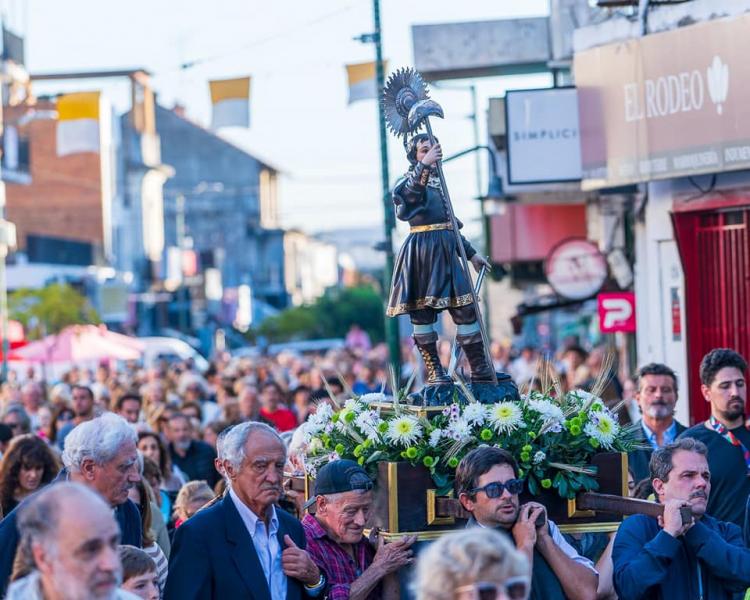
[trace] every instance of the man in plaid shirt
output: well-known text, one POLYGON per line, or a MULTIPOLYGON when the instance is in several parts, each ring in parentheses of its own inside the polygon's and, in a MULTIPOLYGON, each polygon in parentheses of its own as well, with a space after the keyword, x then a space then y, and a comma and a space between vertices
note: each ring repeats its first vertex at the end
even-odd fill
POLYGON ((364 535, 365 526, 369 519, 373 503, 372 480, 358 464, 349 460, 339 460, 326 464, 318 473, 315 482, 314 495, 304 507, 316 506, 315 515, 307 514, 302 521, 307 543, 307 551, 319 568, 325 574, 327 599, 332 600, 373 600, 380 597, 379 584, 384 577, 411 563, 413 559, 411 547, 416 538, 411 535, 385 545, 381 537, 375 549, 364 535))

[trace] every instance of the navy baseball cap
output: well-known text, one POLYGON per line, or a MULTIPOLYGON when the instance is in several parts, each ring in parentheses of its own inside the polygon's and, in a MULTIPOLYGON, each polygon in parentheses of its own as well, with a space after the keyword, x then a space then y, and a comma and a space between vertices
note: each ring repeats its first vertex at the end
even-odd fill
POLYGON ((360 490, 371 490, 374 486, 373 481, 359 464, 350 460, 343 459, 330 462, 318 471, 314 484, 314 493, 304 505, 304 509, 309 508, 316 500, 318 496, 360 490))

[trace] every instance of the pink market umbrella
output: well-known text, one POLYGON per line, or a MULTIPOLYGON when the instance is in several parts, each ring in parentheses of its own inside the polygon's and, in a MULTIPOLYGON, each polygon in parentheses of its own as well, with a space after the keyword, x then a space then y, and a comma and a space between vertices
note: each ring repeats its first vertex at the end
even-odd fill
POLYGON ((31 362, 51 363, 58 362, 81 362, 105 359, 134 360, 140 358, 144 348, 144 344, 136 339, 109 331, 104 326, 86 325, 74 325, 66 328, 58 334, 48 336, 41 340, 29 344, 14 351, 15 360, 31 362))

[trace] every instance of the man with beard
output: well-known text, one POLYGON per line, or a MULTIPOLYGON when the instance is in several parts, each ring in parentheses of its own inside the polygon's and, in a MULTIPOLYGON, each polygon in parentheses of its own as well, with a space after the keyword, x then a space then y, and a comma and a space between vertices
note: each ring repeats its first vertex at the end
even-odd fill
POLYGON ((673 442, 687 428, 673 418, 677 397, 678 384, 676 375, 672 369, 663 364, 652 363, 642 367, 638 373, 637 389, 635 397, 641 412, 640 428, 638 433, 642 443, 651 446, 647 448, 641 448, 631 451, 628 455, 628 464, 633 473, 636 483, 649 477, 649 462, 653 451, 673 442))
POLYGON ((746 382, 747 363, 743 357, 731 349, 719 348, 711 351, 703 359, 700 366, 701 391, 706 401, 710 403, 711 415, 709 419, 688 429, 679 437, 691 437, 701 441, 708 447, 708 462, 711 473, 711 483, 713 490, 707 510, 714 518, 724 521, 730 521, 742 527, 744 519, 745 504, 750 494, 750 430, 745 420, 746 382))
POLYGON ((169 442, 169 450, 172 463, 188 476, 188 481, 205 480, 212 489, 220 478, 220 474, 216 471, 214 463, 216 456, 214 449, 208 444, 202 441, 193 439, 193 427, 189 417, 181 412, 171 416, 168 422, 167 435, 169 442))
POLYGON ((706 445, 694 439, 683 438, 654 452, 650 464, 652 483, 659 502, 664 505, 664 515, 656 518, 644 515, 633 515, 621 524, 615 539, 613 554, 615 589, 620 599, 662 600, 729 600, 750 586, 750 551, 744 545, 740 528, 732 523, 720 521, 706 514, 712 487, 706 445), (690 506, 693 516, 688 523, 683 523, 680 508, 690 506))
POLYGON ((285 446, 276 432, 269 426, 258 422, 246 422, 233 427, 222 441, 223 469, 229 481, 229 490, 219 502, 201 510, 177 528, 170 557, 169 572, 164 596, 166 600, 239 600, 278 599, 297 600, 305 596, 318 597, 325 587, 325 579, 305 549, 305 536, 301 524, 290 515, 274 506, 281 499, 283 473, 286 457, 285 446))
POLYGON ((532 502, 520 506, 519 495, 523 489, 523 480, 519 479, 517 462, 507 451, 496 447, 480 446, 466 455, 457 468, 455 485, 458 498, 465 509, 473 514, 467 526, 477 526, 494 529, 509 536, 514 541, 516 548, 526 554, 532 567, 532 579, 530 600, 595 600, 597 591, 598 575, 591 562, 577 553, 564 539, 558 527, 546 518, 545 508, 540 504, 532 502))
POLYGON ((122 573, 118 552, 120 533, 110 507, 94 492, 80 484, 66 482, 45 488, 21 507, 18 522, 22 546, 28 550, 33 560, 34 571, 12 584, 6 600, 135 600, 136 596, 118 589, 122 573))

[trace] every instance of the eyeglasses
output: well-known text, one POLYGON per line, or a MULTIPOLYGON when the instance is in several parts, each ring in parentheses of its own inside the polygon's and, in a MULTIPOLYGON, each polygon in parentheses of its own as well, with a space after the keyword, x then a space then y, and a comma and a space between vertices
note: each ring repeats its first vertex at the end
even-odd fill
POLYGON ((512 600, 527 600, 531 582, 528 577, 522 576, 509 578, 502 583, 480 582, 473 584, 459 587, 455 591, 459 593, 464 592, 473 592, 473 596, 474 600, 501 600, 505 598, 512 600))
POLYGON ((481 491, 484 491, 488 498, 497 498, 501 496, 506 488, 510 495, 518 495, 523 491, 524 485, 524 481, 521 479, 512 479, 505 482, 493 482, 481 487, 470 490, 470 493, 474 494, 481 491))

